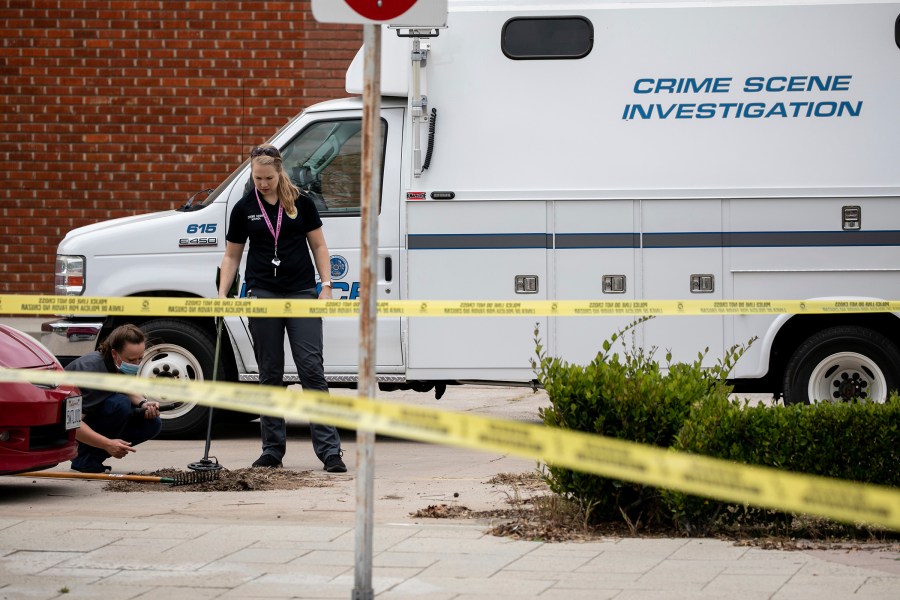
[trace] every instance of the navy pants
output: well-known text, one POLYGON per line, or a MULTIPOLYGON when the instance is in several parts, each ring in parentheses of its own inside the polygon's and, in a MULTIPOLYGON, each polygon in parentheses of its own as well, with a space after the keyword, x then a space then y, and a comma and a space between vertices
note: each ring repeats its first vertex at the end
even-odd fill
MULTIPOLYGON (((284 337, 286 333, 303 390, 329 391, 324 375, 323 350, 323 327, 321 318, 249 317, 249 326, 260 374, 260 385, 283 386, 285 357, 284 352, 284 337)), ((260 421, 263 454, 269 454, 281 462, 286 452, 286 424, 284 418, 261 416, 260 421)), ((339 434, 335 427, 310 423, 310 433, 315 454, 324 463, 327 457, 341 453, 339 434)), ((285 294, 256 289, 248 292, 248 297, 296 299, 317 299, 316 288, 311 289, 285 294)))
MULTIPOLYGON (((119 439, 129 442, 134 446, 155 437, 160 433, 162 425, 160 418, 146 419, 141 415, 135 415, 131 401, 127 395, 116 393, 107 398, 96 410, 84 415, 83 421, 99 434, 111 439, 119 439)), ((73 469, 85 472, 104 472, 104 467, 102 463, 111 456, 104 450, 79 442, 77 456, 72 462, 73 469)))

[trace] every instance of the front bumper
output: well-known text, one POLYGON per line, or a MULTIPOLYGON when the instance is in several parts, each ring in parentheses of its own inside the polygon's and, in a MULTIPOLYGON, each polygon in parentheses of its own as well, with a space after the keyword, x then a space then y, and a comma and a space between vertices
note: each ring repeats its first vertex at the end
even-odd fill
POLYGON ((0 475, 10 475, 18 473, 48 469, 75 458, 77 454, 77 443, 74 439, 74 429, 64 446, 60 447, 26 452, 6 450, 0 447, 0 475))
POLYGON ((65 412, 67 399, 79 393, 73 386, 48 387, 26 383, 4 383, 0 392, 0 475, 50 468, 60 463, 73 459, 77 453, 76 428, 66 429, 65 412))
POLYGON ((77 358, 95 350, 104 322, 95 318, 83 319, 71 318, 57 321, 43 323, 41 327, 41 341, 60 362, 65 365, 77 358))

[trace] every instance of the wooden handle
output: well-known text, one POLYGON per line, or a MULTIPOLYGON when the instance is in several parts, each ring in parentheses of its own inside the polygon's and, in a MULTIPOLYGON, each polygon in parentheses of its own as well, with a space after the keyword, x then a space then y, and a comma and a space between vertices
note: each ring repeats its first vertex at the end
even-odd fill
POLYGON ((29 472, 17 474, 15 476, 24 477, 62 478, 77 479, 119 480, 143 482, 153 482, 158 483, 165 482, 167 478, 153 476, 100 473, 59 472, 44 471, 38 472, 29 472))

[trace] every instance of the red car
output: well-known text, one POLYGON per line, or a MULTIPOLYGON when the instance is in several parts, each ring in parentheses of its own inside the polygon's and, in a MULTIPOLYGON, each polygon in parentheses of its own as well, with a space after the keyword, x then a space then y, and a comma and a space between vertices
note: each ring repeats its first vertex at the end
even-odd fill
MULTIPOLYGON (((67 385, 57 386, 23 383, 0 383, 0 475, 5 475, 49 468, 75 457, 77 450, 75 432, 81 421, 81 395, 76 387, 67 385)), ((6 325, 0 324, 0 367, 42 370, 62 370, 61 365, 46 348, 29 335, 6 325)))

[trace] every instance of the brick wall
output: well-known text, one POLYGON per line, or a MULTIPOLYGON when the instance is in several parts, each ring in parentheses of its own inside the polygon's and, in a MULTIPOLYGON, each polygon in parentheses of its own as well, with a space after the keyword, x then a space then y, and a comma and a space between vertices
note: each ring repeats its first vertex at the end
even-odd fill
POLYGON ((174 208, 198 190, 217 186, 255 146, 305 107, 320 100, 344 96, 344 72, 361 44, 361 26, 321 25, 313 20, 309 1, 219 0, 196 1, 54 0, 0 0, 3 24, 0 64, 2 69, 0 147, 3 164, 0 191, 0 293, 52 293, 56 244, 72 228, 111 218, 174 208))

